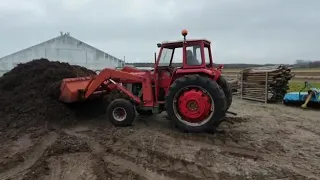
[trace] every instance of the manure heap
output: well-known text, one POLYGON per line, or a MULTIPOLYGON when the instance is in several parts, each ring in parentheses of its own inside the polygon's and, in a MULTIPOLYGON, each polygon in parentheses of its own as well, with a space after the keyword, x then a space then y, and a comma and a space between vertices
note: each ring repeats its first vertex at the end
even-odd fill
POLYGON ((71 65, 67 63, 53 62, 46 59, 37 59, 24 64, 20 64, 10 71, 3 75, 0 79, 0 133, 14 129, 16 130, 37 127, 48 124, 48 122, 54 122, 60 124, 66 124, 75 122, 78 116, 84 115, 86 110, 91 112, 98 109, 93 106, 73 106, 71 107, 58 101, 58 96, 59 98, 61 80, 65 78, 70 78, 80 76, 86 76, 94 74, 96 73, 83 67, 71 65))

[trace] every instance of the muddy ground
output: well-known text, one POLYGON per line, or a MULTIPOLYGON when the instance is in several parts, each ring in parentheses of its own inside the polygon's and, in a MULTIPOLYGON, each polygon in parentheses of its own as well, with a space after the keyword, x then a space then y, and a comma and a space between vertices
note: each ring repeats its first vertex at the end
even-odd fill
POLYGON ((320 111, 304 111, 297 108, 292 108, 281 105, 266 105, 235 99, 231 109, 239 113, 237 117, 231 117, 219 127, 226 133, 212 134, 184 134, 172 128, 162 114, 150 117, 138 117, 133 127, 115 128, 109 122, 102 118, 83 121, 73 126, 63 129, 47 128, 35 129, 12 139, 2 138, 0 150, 0 179, 42 179, 46 180, 69 179, 153 179, 254 179, 320 179, 320 111))

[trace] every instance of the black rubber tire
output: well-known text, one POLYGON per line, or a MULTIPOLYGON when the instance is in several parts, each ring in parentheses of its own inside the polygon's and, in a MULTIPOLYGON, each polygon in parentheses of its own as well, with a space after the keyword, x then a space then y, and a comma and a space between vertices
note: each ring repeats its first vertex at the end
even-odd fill
POLYGON ((225 115, 226 102, 224 93, 220 86, 216 82, 209 78, 205 76, 195 75, 187 75, 182 77, 175 80, 174 83, 170 86, 169 91, 166 98, 167 113, 175 127, 179 129, 184 132, 196 133, 201 132, 206 132, 210 131, 214 128, 216 124, 218 124, 225 115), (210 120, 206 123, 199 126, 191 126, 184 123, 180 121, 174 112, 173 105, 174 107, 174 98, 176 94, 183 88, 187 86, 191 86, 194 85, 200 87, 204 89, 211 95, 215 105, 215 110, 213 115, 210 120))
POLYGON ((125 99, 114 99, 108 106, 106 112, 106 114, 111 123, 116 126, 131 126, 133 122, 136 117, 136 114, 134 106, 131 102, 125 99), (113 110, 118 107, 119 107, 123 108, 126 112, 127 116, 126 117, 123 121, 119 121, 114 118, 113 114, 113 110))
POLYGON ((152 116, 153 114, 152 110, 141 110, 137 109, 138 114, 144 116, 152 116))
POLYGON ((282 102, 284 104, 282 105, 289 106, 289 103, 283 100, 282 102))
POLYGON ((233 96, 231 87, 227 80, 222 76, 220 76, 217 82, 219 84, 223 91, 224 92, 227 103, 226 110, 224 111, 228 111, 232 103, 233 96))

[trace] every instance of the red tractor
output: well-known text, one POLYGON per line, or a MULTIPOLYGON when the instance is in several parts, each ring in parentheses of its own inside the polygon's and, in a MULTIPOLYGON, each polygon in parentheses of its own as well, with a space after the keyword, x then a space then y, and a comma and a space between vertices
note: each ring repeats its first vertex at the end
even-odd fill
POLYGON ((166 111, 170 120, 174 123, 176 127, 183 131, 192 132, 202 132, 214 129, 214 127, 218 126, 224 117, 232 102, 232 91, 226 79, 221 76, 221 67, 215 68, 213 64, 210 46, 210 41, 201 39, 199 40, 186 40, 187 31, 183 29, 182 34, 185 39, 181 41, 158 43, 160 50, 153 70, 149 71, 142 70, 132 67, 125 67, 120 70, 104 68, 98 75, 94 76, 83 77, 64 79, 61 85, 61 91, 60 100, 66 103, 69 103, 91 99, 91 98, 107 96, 115 92, 120 92, 122 96, 112 96, 114 97, 107 107, 107 115, 109 120, 116 126, 127 126, 132 124, 136 116, 136 111, 140 114, 145 115, 149 115, 166 111), (173 60, 180 59, 182 55, 182 65, 179 67, 174 66, 173 60), (178 53, 180 49, 181 54, 178 53))

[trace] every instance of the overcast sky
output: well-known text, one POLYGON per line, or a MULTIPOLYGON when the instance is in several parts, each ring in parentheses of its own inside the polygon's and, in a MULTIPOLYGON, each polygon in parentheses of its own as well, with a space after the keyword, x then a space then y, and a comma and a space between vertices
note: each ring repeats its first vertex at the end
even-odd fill
POLYGON ((144 62, 153 61, 153 53, 157 51, 156 43, 167 40, 175 40, 182 39, 181 30, 186 28, 189 32, 188 38, 206 38, 212 42, 212 49, 216 63, 291 63, 297 59, 316 60, 320 59, 320 9, 320 0, 0 0, 0 57, 13 53, 17 51, 58 36, 60 31, 68 31, 72 36, 119 58, 126 56, 126 60, 132 62, 144 62))

